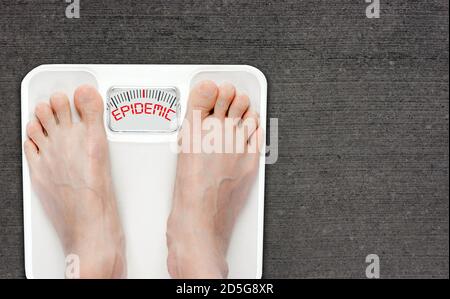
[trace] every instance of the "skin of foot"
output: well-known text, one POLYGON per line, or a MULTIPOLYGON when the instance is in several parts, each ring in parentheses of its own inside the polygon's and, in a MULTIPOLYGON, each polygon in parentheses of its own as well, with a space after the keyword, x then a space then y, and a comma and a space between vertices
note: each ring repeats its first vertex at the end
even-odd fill
POLYGON ((80 278, 122 278, 126 276, 125 244, 123 232, 117 209, 111 176, 108 146, 103 123, 103 101, 96 89, 89 86, 80 86, 74 94, 74 103, 82 121, 76 123, 72 121, 69 100, 65 94, 57 93, 51 96, 49 103, 39 103, 35 109, 36 119, 30 121, 26 129, 28 138, 24 144, 24 151, 28 162, 32 185, 56 231, 66 255, 73 254, 78 255, 80 263, 80 278))
MULTIPOLYGON (((253 126, 249 126, 240 139, 236 138, 232 141, 236 147, 240 146, 245 152, 207 153, 180 152, 178 156, 177 172, 171 212, 167 223, 168 267, 169 274, 174 278, 226 278, 228 274, 228 266, 226 260, 226 254, 234 224, 239 213, 247 198, 257 172, 259 159, 259 151, 253 152, 248 151, 249 146, 257 144, 259 150, 261 143, 262 131, 258 124, 259 116, 250 107, 250 102, 248 96, 237 92, 233 85, 227 83, 217 86, 213 81, 201 81, 191 91, 185 121, 181 130, 179 138, 182 142, 199 134, 201 139, 205 138, 204 126, 213 121, 219 121, 223 124, 232 119, 233 126, 223 126, 224 136, 231 131, 235 133, 241 129, 240 125, 243 120, 252 120, 253 126), (200 118, 203 130, 194 133, 192 128, 185 129, 185 122, 193 123, 196 116, 200 118)), ((223 139, 224 147, 231 141, 223 139)))

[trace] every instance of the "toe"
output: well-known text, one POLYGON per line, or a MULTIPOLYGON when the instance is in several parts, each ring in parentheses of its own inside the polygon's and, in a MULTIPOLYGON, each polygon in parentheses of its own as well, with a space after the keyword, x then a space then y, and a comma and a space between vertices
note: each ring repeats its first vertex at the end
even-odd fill
POLYGON ((240 94, 235 97, 230 106, 228 113, 228 117, 236 119, 237 118, 239 119, 243 117, 244 114, 247 110, 250 104, 249 97, 245 94, 240 94))
POLYGON ((28 124, 26 129, 28 137, 32 140, 39 149, 43 149, 42 148, 46 142, 46 137, 44 134, 43 129, 39 121, 35 120, 31 120, 28 124))
POLYGON ((220 118, 224 118, 226 115, 230 105, 235 95, 235 88, 232 84, 228 83, 223 83, 218 89, 218 95, 217 100, 215 104, 214 111, 214 115, 215 115, 220 118))
POLYGON ((200 111, 202 118, 203 118, 210 114, 216 103, 218 93, 218 89, 215 83, 211 81, 201 81, 192 89, 190 94, 187 111, 188 115, 186 116, 191 117, 195 111, 200 111))
POLYGON ((74 103, 77 110, 80 115, 82 121, 91 124, 97 123, 97 124, 102 122, 103 110, 103 101, 101 96, 98 92, 96 88, 88 85, 83 85, 78 88, 75 92, 74 99, 74 103))
POLYGON ((69 100, 67 96, 63 93, 56 93, 51 96, 50 101, 51 106, 56 115, 59 122, 62 126, 67 126, 71 124, 71 114, 69 100))
POLYGON ((27 160, 30 165, 34 163, 34 161, 36 161, 38 157, 38 149, 34 142, 32 140, 28 139, 24 142, 24 149, 25 155, 27 160))
POLYGON ((52 109, 48 103, 41 102, 36 106, 35 110, 35 114, 37 118, 42 125, 46 132, 49 133, 54 129, 56 125, 56 121, 55 116, 52 109))
POLYGON ((258 128, 259 124, 259 115, 254 110, 250 109, 248 109, 246 113, 244 115, 242 119, 241 126, 245 131, 245 138, 246 136, 245 142, 250 142, 250 138, 253 134, 258 128))

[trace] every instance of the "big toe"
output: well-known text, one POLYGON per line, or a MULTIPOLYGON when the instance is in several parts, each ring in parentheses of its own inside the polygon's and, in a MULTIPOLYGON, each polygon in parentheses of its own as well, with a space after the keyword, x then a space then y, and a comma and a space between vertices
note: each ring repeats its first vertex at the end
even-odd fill
POLYGON ((74 99, 74 103, 77 110, 80 115, 82 121, 90 124, 95 123, 101 123, 103 114, 103 101, 101 96, 98 92, 96 88, 88 85, 83 85, 78 88, 75 92, 74 99))
POLYGON ((202 118, 210 114, 214 107, 215 106, 218 94, 218 87, 214 82, 209 80, 205 80, 200 82, 191 90, 188 104, 187 114, 188 112, 188 117, 193 115, 194 111, 200 111, 202 118))

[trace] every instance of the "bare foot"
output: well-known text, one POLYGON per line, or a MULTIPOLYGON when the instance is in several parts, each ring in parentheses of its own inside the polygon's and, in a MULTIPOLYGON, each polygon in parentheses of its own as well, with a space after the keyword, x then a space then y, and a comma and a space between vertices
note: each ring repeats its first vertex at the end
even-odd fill
POLYGON ((53 95, 49 103, 39 103, 35 110, 36 119, 29 122, 27 128, 28 139, 23 146, 30 169, 32 185, 54 227, 61 241, 66 255, 75 254, 80 258, 80 278, 120 278, 126 276, 125 245, 121 224, 118 215, 111 177, 108 147, 103 122, 103 103, 100 95, 93 87, 82 86, 75 92, 74 101, 82 122, 72 123, 69 101, 66 95, 59 93, 53 95))
MULTIPOLYGON (((222 153, 189 153, 183 152, 179 154, 173 204, 167 227, 168 259, 168 271, 173 278, 225 278, 228 273, 226 253, 235 221, 247 197, 258 168, 259 151, 248 151, 250 145, 260 145, 262 133, 258 127, 259 117, 250 107, 249 97, 239 94, 231 84, 224 84, 218 87, 212 81, 202 81, 191 92, 185 121, 180 134, 181 142, 198 137, 204 140, 207 133, 207 128, 211 123, 218 122, 223 125, 223 136, 230 133, 236 137, 235 133, 244 131, 241 138, 231 138, 236 148, 242 148, 244 152, 222 153), (200 119, 203 130, 197 131, 185 127, 186 123, 193 123, 196 116, 200 119), (244 120, 253 125, 241 127, 244 120), (224 124, 231 123, 231 127, 224 124), (236 120, 242 120, 239 124, 236 120)), ((230 145, 230 138, 222 137, 223 150, 230 145)))

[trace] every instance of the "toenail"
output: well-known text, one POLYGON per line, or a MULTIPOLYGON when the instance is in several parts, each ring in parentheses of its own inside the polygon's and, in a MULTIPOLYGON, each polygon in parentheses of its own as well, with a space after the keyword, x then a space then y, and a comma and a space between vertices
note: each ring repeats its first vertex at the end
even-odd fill
POLYGON ((202 83, 200 86, 199 91, 201 96, 208 98, 211 98, 215 96, 216 94, 216 90, 215 86, 214 86, 210 83, 202 83))
POLYGON ((225 83, 222 83, 221 87, 225 89, 232 90, 234 89, 234 85, 228 82, 223 82, 225 83))
POLYGON ((62 92, 55 92, 52 96, 52 98, 58 98, 65 97, 65 94, 62 92))
POLYGON ((36 107, 35 109, 35 113, 38 114, 42 115, 47 114, 48 109, 47 105, 43 103, 39 103, 36 107))

